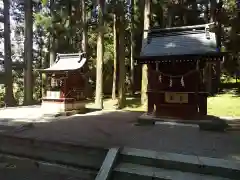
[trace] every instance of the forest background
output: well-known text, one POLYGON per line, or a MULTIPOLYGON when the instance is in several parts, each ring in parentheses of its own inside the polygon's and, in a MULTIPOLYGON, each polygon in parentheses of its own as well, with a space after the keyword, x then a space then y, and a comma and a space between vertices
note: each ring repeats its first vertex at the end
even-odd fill
MULTIPOLYGON (((135 94, 145 87, 140 84, 145 84, 144 71, 141 66, 136 66, 134 58, 140 55, 145 30, 150 27, 157 26, 161 28, 202 24, 217 21, 221 23, 222 27, 222 46, 230 53, 228 57, 224 62, 221 75, 222 82, 231 82, 232 77, 237 79, 239 74, 240 30, 240 1, 232 0, 117 0, 44 0, 40 1, 8 0, 3 0, 0 9, 1 15, 0 20, 3 24, 1 30, 1 42, 0 47, 2 67, 1 76, 0 98, 1 106, 24 105, 34 104, 40 101, 47 88, 46 77, 40 74, 35 70, 49 67, 54 61, 56 57, 56 53, 77 53, 81 51, 87 52, 88 62, 88 72, 86 75, 91 85, 92 93, 96 103, 102 108, 102 99, 106 96, 110 96, 114 99, 118 98, 118 104, 120 108, 125 106, 126 95, 131 94, 135 94), (219 5, 223 5, 220 13, 216 13, 216 9, 219 5)), ((236 87, 240 87, 240 83, 235 83, 236 87)))

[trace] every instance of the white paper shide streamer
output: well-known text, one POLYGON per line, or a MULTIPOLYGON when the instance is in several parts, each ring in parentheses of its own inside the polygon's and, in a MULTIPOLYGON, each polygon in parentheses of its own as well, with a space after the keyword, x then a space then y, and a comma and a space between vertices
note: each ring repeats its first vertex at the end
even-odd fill
POLYGON ((182 75, 181 82, 182 87, 185 87, 184 77, 182 75))
POLYGON ((172 81, 172 77, 170 77, 170 80, 169 87, 172 87, 173 83, 172 81))
POLYGON ((162 83, 162 75, 160 73, 159 78, 159 82, 162 83))

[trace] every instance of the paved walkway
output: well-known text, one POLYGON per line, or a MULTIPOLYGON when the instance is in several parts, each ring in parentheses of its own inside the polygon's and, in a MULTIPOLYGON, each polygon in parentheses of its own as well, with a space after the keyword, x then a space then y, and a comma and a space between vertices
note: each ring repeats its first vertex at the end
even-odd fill
POLYGON ((72 142, 86 145, 104 147, 124 146, 136 148, 156 150, 157 151, 173 152, 185 154, 190 154, 204 156, 217 157, 238 160, 240 160, 240 132, 233 132, 221 133, 201 131, 197 128, 193 127, 187 127, 168 124, 163 124, 152 126, 136 126, 135 123, 141 114, 141 113, 115 111, 106 111, 104 112, 95 112, 84 115, 78 115, 70 117, 56 119, 51 122, 46 122, 34 124, 34 126, 20 131, 9 131, 12 135, 22 137, 27 137, 48 140, 52 140, 64 142, 72 142))
POLYGON ((45 122, 42 118, 43 115, 41 111, 41 106, 37 105, 32 105, 34 106, 20 106, 16 107, 0 108, 0 125, 13 125, 16 123, 33 122, 45 122))

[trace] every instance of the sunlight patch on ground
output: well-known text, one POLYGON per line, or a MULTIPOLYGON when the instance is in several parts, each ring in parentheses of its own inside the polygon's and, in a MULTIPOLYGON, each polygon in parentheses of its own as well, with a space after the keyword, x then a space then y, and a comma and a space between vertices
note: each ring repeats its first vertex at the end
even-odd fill
MULTIPOLYGON (((214 97, 209 97, 208 100, 208 114, 211 115, 225 117, 229 119, 229 118, 233 118, 240 117, 240 96, 235 94, 234 92, 226 92, 228 93, 218 95, 214 97)), ((140 99, 141 98, 128 97, 126 100, 126 107, 122 110, 129 111, 133 111, 146 112, 146 107, 141 106, 140 99)), ((116 109, 116 107, 117 101, 114 101, 110 99, 108 99, 104 101, 104 109, 116 109)))
MULTIPOLYGON (((41 110, 41 106, 21 106, 23 107, 5 108, 0 108, 0 124, 5 125, 10 125, 17 122, 32 122, 36 123, 41 122, 49 122, 53 119, 60 118, 60 117, 53 118, 47 117, 43 117, 41 110)), ((208 114, 211 115, 218 116, 235 119, 240 117, 240 96, 236 95, 236 93, 232 92, 227 93, 218 95, 217 96, 208 98, 208 114)), ((74 115, 77 116, 95 116, 109 113, 114 112, 129 111, 142 112, 146 112, 146 107, 141 106, 140 97, 126 97, 126 107, 121 110, 117 110, 117 100, 108 99, 104 99, 104 110, 102 111, 95 108, 94 102, 87 104, 86 107, 94 110, 94 111, 86 113, 74 115)))
POLYGON ((0 125, 7 126, 18 125, 24 123, 22 124, 29 123, 43 123, 50 122, 55 118, 53 117, 45 117, 43 113, 40 105, 34 105, 32 106, 24 106, 14 107, 0 108, 0 125))
POLYGON ((221 116, 236 117, 240 117, 240 96, 234 95, 233 93, 229 93, 227 94, 223 94, 213 97, 208 98, 208 114, 211 115, 221 116))
POLYGON ((240 154, 236 154, 238 155, 231 155, 229 158, 233 160, 238 161, 240 162, 240 154))
POLYGON ((76 114, 72 116, 95 116, 107 114, 114 112, 123 112, 121 110, 117 110, 111 109, 113 110, 108 109, 106 110, 100 110, 92 112, 90 112, 83 114, 76 114))
POLYGON ((17 119, 29 117, 27 118, 38 118, 42 116, 41 107, 42 106, 20 106, 22 107, 17 107, 1 108, 0 111, 0 118, 17 118, 17 119))
POLYGON ((22 122, 26 123, 29 122, 47 122, 50 120, 42 118, 41 106, 20 106, 22 107, 17 107, 1 108, 0 111, 0 124, 6 126, 14 125, 16 123, 18 124, 22 122))

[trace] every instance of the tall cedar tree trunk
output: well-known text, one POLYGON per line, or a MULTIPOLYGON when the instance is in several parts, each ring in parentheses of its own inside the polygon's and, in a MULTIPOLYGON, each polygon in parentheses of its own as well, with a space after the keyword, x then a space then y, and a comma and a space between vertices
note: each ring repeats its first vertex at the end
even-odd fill
MULTIPOLYGON (((56 57, 56 51, 55 53, 56 49, 56 41, 54 33, 54 31, 52 31, 50 37, 50 43, 49 58, 49 63, 50 67, 55 61, 56 57)), ((51 18, 54 18, 54 15, 53 8, 55 0, 50 0, 50 12, 51 18)))
MULTIPOLYGON (((210 86, 208 78, 209 76, 209 67, 207 63, 206 66, 205 66, 203 74, 204 74, 203 79, 204 77, 205 87, 206 91, 209 91, 209 86, 210 86)), ((204 4, 205 8, 204 17, 205 23, 209 23, 210 21, 210 14, 209 3, 207 2, 204 4)))
POLYGON ((130 30, 131 39, 130 50, 131 53, 130 58, 130 71, 131 69, 130 73, 131 77, 130 76, 131 87, 131 91, 133 95, 135 93, 134 78, 134 21, 135 23, 134 18, 134 14, 135 0, 131 0, 131 5, 130 9, 131 15, 130 30))
POLYGON ((5 102, 6 106, 15 106, 16 104, 16 102, 13 95, 13 85, 12 68, 11 49, 10 30, 10 16, 9 12, 10 6, 10 0, 5 0, 3 1, 4 5, 4 50, 5 54, 4 58, 5 76, 5 102))
MULTIPOLYGON (((144 15, 144 30, 143 35, 142 48, 144 48, 146 46, 147 42, 148 31, 150 27, 150 14, 151 0, 145 0, 144 15)), ((141 92, 141 104, 145 106, 147 105, 148 99, 147 95, 148 81, 148 65, 146 64, 145 63, 142 67, 142 75, 141 92)))
POLYGON ((204 16, 205 23, 209 23, 209 7, 207 2, 206 4, 204 4, 205 9, 204 16))
POLYGON ((83 0, 80 2, 81 6, 81 24, 83 28, 82 35, 81 48, 82 52, 85 52, 86 54, 87 63, 86 64, 84 67, 83 71, 85 72, 85 77, 84 75, 85 81, 85 87, 84 91, 86 96, 88 97, 91 96, 91 91, 88 85, 89 79, 88 73, 86 72, 89 72, 89 68, 88 47, 88 30, 87 15, 86 4, 86 0, 83 0))
POLYGON ((187 24, 187 13, 186 0, 181 0, 183 10, 182 15, 182 22, 183 24, 182 25, 186 26, 187 24))
MULTIPOLYGON (((50 31, 49 43, 50 41, 49 46, 49 67, 51 67, 54 63, 56 59, 56 40, 53 28, 51 33, 50 31)), ((50 13, 52 20, 54 17, 54 11, 53 7, 55 2, 55 0, 50 0, 50 13)), ((54 81, 54 79, 53 78, 49 78, 52 76, 47 76, 47 78, 48 84, 53 85, 54 81)))
POLYGON ((81 16, 82 14, 81 18, 83 30, 82 35, 82 51, 87 53, 88 49, 87 50, 88 46, 88 39, 87 32, 88 28, 87 24, 86 9, 86 0, 82 0, 81 3, 81 16))
MULTIPOLYGON (((207 69, 207 90, 211 95, 212 93, 212 65, 210 64, 208 64, 207 69)), ((210 22, 215 22, 215 14, 214 14, 217 3, 216 0, 210 0, 210 22)))
MULTIPOLYGON (((46 64, 45 52, 43 50, 44 46, 44 42, 45 41, 41 40, 40 39, 38 52, 40 57, 41 57, 40 62, 40 67, 38 68, 43 69, 44 69, 47 67, 45 66, 46 64)), ((41 73, 40 76, 41 87, 40 88, 40 97, 37 98, 40 99, 43 97, 44 97, 45 93, 46 77, 44 73, 41 73)), ((38 33, 38 36, 42 37, 43 35, 43 31, 40 30, 36 33, 38 33)))
POLYGON ((26 1, 25 1, 24 5, 25 17, 25 29, 24 34, 25 32, 24 51, 24 59, 26 67, 25 66, 24 79, 24 103, 25 105, 29 105, 33 104, 33 75, 32 71, 33 69, 32 65, 33 57, 33 20, 32 5, 32 1, 30 0, 26 1))
MULTIPOLYGON (((222 30, 221 17, 220 13, 216 16, 218 16, 217 19, 217 48, 218 48, 220 52, 222 47, 221 44, 222 30)), ((215 84, 214 93, 218 93, 218 88, 220 84, 221 72, 221 68, 219 60, 216 64, 216 79, 215 84)), ((223 0, 219 0, 218 6, 218 10, 220 11, 222 10, 223 0)))
POLYGON ((104 46, 103 42, 104 32, 104 14, 103 16, 104 11, 104 7, 105 1, 103 0, 98 0, 99 9, 98 10, 98 28, 97 47, 97 53, 96 72, 96 92, 95 103, 98 108, 103 109, 103 57, 104 49, 103 51, 104 46))
POLYGON ((135 54, 136 56, 140 55, 142 44, 143 31, 144 23, 144 8, 145 0, 137 0, 139 1, 135 1, 136 6, 134 7, 136 8, 135 12, 138 12, 138 16, 136 16, 136 20, 135 22, 136 26, 135 37, 136 37, 135 42, 135 54))
POLYGON ((118 93, 118 108, 121 109, 125 107, 125 103, 126 99, 125 94, 125 82, 126 78, 125 67, 125 22, 124 5, 124 1, 122 0, 120 2, 120 9, 119 7, 120 15, 120 20, 118 20, 122 23, 119 27, 119 52, 118 56, 119 58, 119 76, 118 93))
POLYGON ((119 24, 120 26, 119 18, 117 13, 118 9, 116 8, 114 15, 114 25, 113 29, 114 35, 114 62, 113 73, 113 77, 112 94, 112 99, 115 100, 116 98, 117 82, 117 75, 118 69, 117 67, 119 60, 118 56, 119 52, 118 54, 119 48, 119 24))
POLYGON ((52 36, 50 37, 50 41, 51 45, 50 43, 49 57, 49 66, 53 65, 56 59, 56 51, 55 53, 56 49, 55 47, 56 39, 52 36))
MULTIPOLYGON (((42 91, 41 96, 42 94, 42 97, 46 96, 47 86, 47 78, 46 74, 42 73, 41 76, 42 88, 41 86, 42 90, 40 91, 42 91)), ((44 52, 42 57, 43 57, 41 62, 42 64, 41 68, 43 69, 47 68, 47 64, 49 56, 47 55, 49 54, 44 52)))
POLYGON ((167 15, 168 13, 167 21, 168 19, 167 27, 172 27, 174 23, 174 18, 172 5, 169 3, 168 8, 168 12, 167 15))

